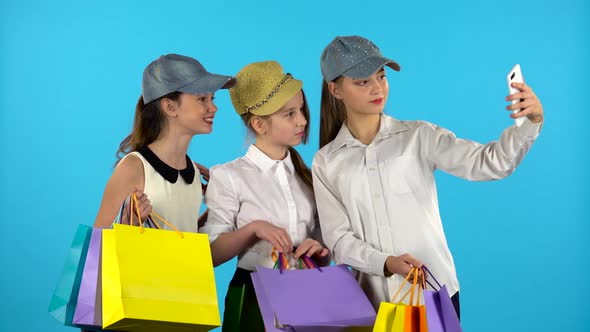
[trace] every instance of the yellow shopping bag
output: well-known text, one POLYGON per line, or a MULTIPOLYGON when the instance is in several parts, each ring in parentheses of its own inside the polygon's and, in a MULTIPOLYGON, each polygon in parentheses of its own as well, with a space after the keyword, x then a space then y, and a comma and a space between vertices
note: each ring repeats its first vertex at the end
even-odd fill
POLYGON ((425 323, 425 313, 424 306, 419 306, 420 286, 418 281, 420 269, 413 268, 408 274, 393 297, 391 302, 381 302, 376 319, 373 332, 427 332, 427 327, 425 323), (414 276, 413 284, 411 288, 402 296, 400 300, 396 302, 395 299, 403 288, 405 284, 412 275, 414 276), (414 299, 414 291, 418 288, 418 302, 416 306, 413 305, 414 299), (407 305, 402 302, 406 297, 410 293, 410 304, 407 305))
POLYGON ((113 230, 103 230, 102 275, 102 298, 103 328, 108 329, 131 331, 171 331, 208 331, 220 325, 220 320, 210 247, 207 235, 203 234, 144 228, 140 220, 140 227, 119 224, 115 224, 113 230))

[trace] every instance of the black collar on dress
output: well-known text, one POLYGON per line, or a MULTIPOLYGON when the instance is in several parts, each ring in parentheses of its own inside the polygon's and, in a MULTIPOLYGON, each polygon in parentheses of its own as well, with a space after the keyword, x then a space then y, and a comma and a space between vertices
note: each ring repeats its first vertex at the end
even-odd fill
POLYGON ((186 168, 179 170, 171 167, 158 158, 154 152, 146 146, 139 149, 138 151, 150 164, 164 179, 171 183, 176 183, 179 174, 187 184, 192 184, 194 180, 195 174, 195 170, 191 160, 187 154, 186 157, 186 168))

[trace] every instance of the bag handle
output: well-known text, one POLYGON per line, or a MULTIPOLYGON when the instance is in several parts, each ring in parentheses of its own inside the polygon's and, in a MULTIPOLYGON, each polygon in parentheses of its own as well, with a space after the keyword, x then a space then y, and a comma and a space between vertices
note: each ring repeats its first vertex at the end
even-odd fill
MULTIPOLYGON (((441 290, 439 289, 443 287, 442 286, 439 282, 434 276, 430 270, 424 265, 422 268, 424 272, 425 277, 427 272, 428 273, 436 283, 438 285, 438 289, 427 280, 426 281, 427 284, 430 285, 431 288, 435 290, 441 290)), ((426 287, 423 288, 426 289, 426 287)))
MULTIPOLYGON (((133 221, 134 211, 139 221, 140 233, 142 234, 144 231, 143 221, 140 214, 139 209, 139 205, 137 199, 135 191, 132 195, 132 199, 131 208, 132 209, 130 219, 130 224, 133 225, 133 221)), ((161 229, 160 225, 155 221, 158 219, 162 222, 169 226, 170 228, 174 229, 181 239, 184 237, 181 231, 173 225, 167 221, 161 216, 154 211, 150 211, 149 215, 155 223, 157 228, 161 229)))
POLYGON ((418 288, 417 305, 420 305, 420 300, 421 288, 424 288, 424 281, 425 279, 423 275, 422 279, 422 283, 418 283, 419 278, 423 271, 419 268, 412 268, 405 278, 396 292, 393 296, 391 300, 392 303, 396 303, 395 299, 399 294, 403 288, 406 282, 409 282, 410 277, 413 276, 412 287, 401 297, 397 303, 402 303, 407 296, 410 295, 410 300, 409 305, 413 306, 414 300, 414 294, 417 286, 418 288))
MULTIPOLYGON (((271 256, 275 264, 272 269, 278 269, 282 275, 283 270, 289 269, 290 265, 286 256, 286 255, 280 252, 277 253, 276 247, 273 247, 271 256)), ((306 270, 314 268, 319 270, 320 272, 324 271, 308 256, 303 254, 298 260, 299 269, 303 269, 304 266, 306 270)))

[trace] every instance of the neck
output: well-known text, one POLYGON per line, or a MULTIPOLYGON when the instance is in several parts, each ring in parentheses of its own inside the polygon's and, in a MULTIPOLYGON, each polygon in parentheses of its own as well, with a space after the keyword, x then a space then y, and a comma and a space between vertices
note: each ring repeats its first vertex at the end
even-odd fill
POLYGON ((363 143, 367 145, 371 143, 379 131, 380 125, 381 114, 374 114, 368 115, 355 113, 351 112, 347 112, 347 117, 346 124, 349 130, 354 137, 363 143))
POLYGON ((177 169, 183 169, 187 167, 186 162, 186 156, 192 136, 190 135, 176 135, 172 132, 170 130, 164 129, 156 141, 148 145, 151 150, 164 162, 170 166, 177 169))
POLYGON ((287 156, 287 152, 288 148, 287 146, 275 144, 268 141, 261 137, 256 138, 255 146, 273 160, 283 160, 287 156))

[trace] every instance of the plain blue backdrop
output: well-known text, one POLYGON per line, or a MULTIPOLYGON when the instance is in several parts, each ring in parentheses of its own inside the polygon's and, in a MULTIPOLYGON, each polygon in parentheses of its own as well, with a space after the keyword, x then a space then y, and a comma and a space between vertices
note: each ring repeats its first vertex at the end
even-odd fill
MULTIPOLYGON (((361 34, 375 41, 386 55, 401 63, 402 72, 389 72, 390 95, 387 113, 401 119, 423 119, 453 130, 458 136, 484 142, 494 140, 512 122, 504 108, 507 91, 505 75, 516 62, 521 64, 525 78, 542 100, 546 114, 542 133, 516 172, 505 181, 472 183, 437 172, 441 212, 448 241, 456 262, 461 288, 463 326, 466 331, 588 331, 590 327, 589 298, 589 193, 588 150, 590 29, 588 1, 578 0, 546 1, 532 0, 510 1, 315 1, 73 1, 1 0, 0 5, 0 233, 0 331, 68 331, 47 315, 47 307, 77 224, 93 224, 106 181, 110 175, 119 142, 129 133, 144 66, 160 55, 172 52, 195 56, 212 72, 233 74, 250 62, 272 59, 280 61, 287 70, 302 80, 312 109, 310 144, 298 148, 309 165, 318 146, 320 78, 319 53, 337 35, 361 34)), ((208 166, 233 160, 246 152, 246 132, 232 108, 227 91, 217 93, 218 114, 212 135, 194 137, 189 153, 197 161, 208 166)), ((232 261, 216 269, 220 309, 236 262, 232 261)))

